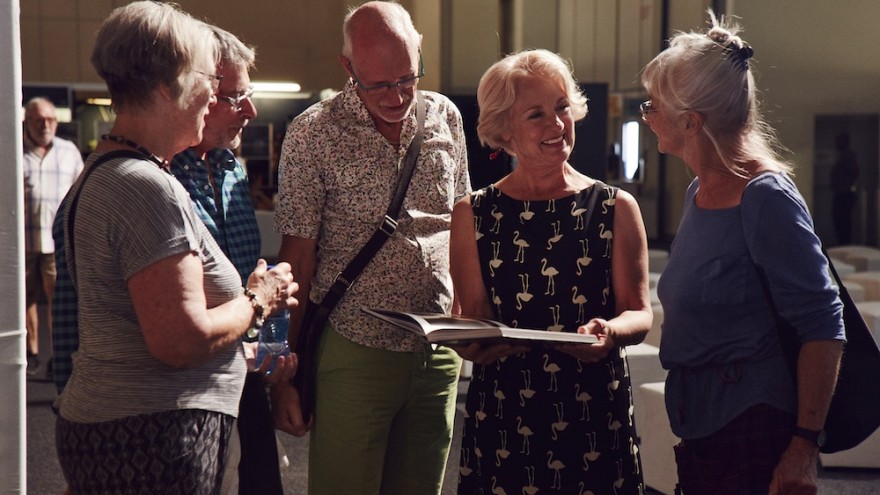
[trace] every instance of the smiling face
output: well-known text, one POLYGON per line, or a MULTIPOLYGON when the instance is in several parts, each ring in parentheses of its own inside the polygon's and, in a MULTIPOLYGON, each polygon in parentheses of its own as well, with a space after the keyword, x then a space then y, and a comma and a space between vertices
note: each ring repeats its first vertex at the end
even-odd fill
MULTIPOLYGON (((212 105, 209 114, 205 119, 205 124, 202 141, 196 148, 197 152, 203 153, 215 148, 236 149, 240 144, 242 131, 257 114, 256 108, 249 97, 240 102, 240 109, 236 110, 230 102, 223 100, 218 100, 216 104, 212 105)), ((217 73, 223 77, 220 83, 218 94, 236 99, 248 92, 250 81, 247 69, 244 65, 226 64, 217 73)))
POLYGON ((565 89, 561 83, 550 78, 537 75, 528 75, 516 81, 516 99, 509 112, 509 128, 504 137, 507 142, 508 151, 518 159, 520 163, 528 166, 541 165, 559 166, 567 161, 574 145, 574 120, 565 89))

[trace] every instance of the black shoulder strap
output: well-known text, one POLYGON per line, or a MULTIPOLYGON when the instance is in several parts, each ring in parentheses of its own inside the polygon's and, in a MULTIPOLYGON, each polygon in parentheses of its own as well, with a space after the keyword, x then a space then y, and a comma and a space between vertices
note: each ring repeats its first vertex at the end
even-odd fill
MULTIPOLYGON (((77 187, 76 191, 71 191, 73 195, 68 206, 67 211, 66 233, 67 240, 65 244, 69 246, 70 258, 71 261, 75 260, 74 243, 74 219, 78 201, 86 180, 95 169, 100 165, 108 161, 118 158, 144 158, 143 154, 127 150, 116 150, 105 153, 94 161, 88 168, 83 171, 77 187)), ((74 263, 68 263, 68 270, 74 290, 77 290, 77 284, 75 274, 75 267, 74 263)))
POLYGON ((398 216, 412 176, 414 171, 424 136, 424 123, 426 111, 426 106, 421 91, 416 91, 417 98, 416 107, 417 129, 413 139, 408 148, 394 194, 381 224, 368 241, 355 256, 343 271, 339 273, 314 314, 313 321, 324 322, 347 291, 352 286, 363 270, 384 244, 396 232, 398 216))

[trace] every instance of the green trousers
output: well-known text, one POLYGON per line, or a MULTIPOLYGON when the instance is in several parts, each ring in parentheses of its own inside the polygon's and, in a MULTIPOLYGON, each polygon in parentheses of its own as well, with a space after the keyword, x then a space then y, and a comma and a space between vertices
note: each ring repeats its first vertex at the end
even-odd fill
POLYGON ((429 347, 420 352, 394 352, 361 346, 340 335, 328 325, 323 334, 318 354, 315 420, 310 436, 309 467, 309 495, 337 495, 345 493, 364 495, 440 495, 453 430, 458 378, 461 360, 453 350, 443 347, 433 350, 429 347))

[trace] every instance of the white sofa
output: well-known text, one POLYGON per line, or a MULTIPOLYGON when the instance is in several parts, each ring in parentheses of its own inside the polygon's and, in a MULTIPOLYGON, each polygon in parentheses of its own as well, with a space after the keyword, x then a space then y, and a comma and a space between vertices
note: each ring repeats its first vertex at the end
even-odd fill
POLYGON ((638 389, 637 394, 639 404, 647 413, 636 422, 642 421, 642 429, 639 433, 641 439, 639 446, 645 485, 665 495, 673 495, 675 486, 677 482, 677 472, 673 448, 680 440, 672 433, 665 408, 664 390, 665 384, 661 382, 642 384, 638 389))
POLYGON ((828 248, 827 251, 830 257, 834 259, 840 259, 854 267, 856 271, 865 271, 880 270, 880 249, 871 246, 855 245, 848 245, 844 246, 837 246, 828 248))

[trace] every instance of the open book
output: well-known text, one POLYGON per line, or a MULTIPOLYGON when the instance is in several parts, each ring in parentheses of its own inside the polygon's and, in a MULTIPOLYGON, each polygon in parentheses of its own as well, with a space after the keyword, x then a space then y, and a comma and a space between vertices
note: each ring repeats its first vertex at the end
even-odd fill
POLYGON ((520 341, 507 343, 529 344, 529 342, 537 344, 552 343, 597 343, 598 339, 595 335, 508 327, 501 323, 493 320, 435 313, 410 313, 379 309, 361 308, 364 312, 425 338, 429 343, 451 345, 464 345, 476 340, 497 343, 510 339, 520 341))

